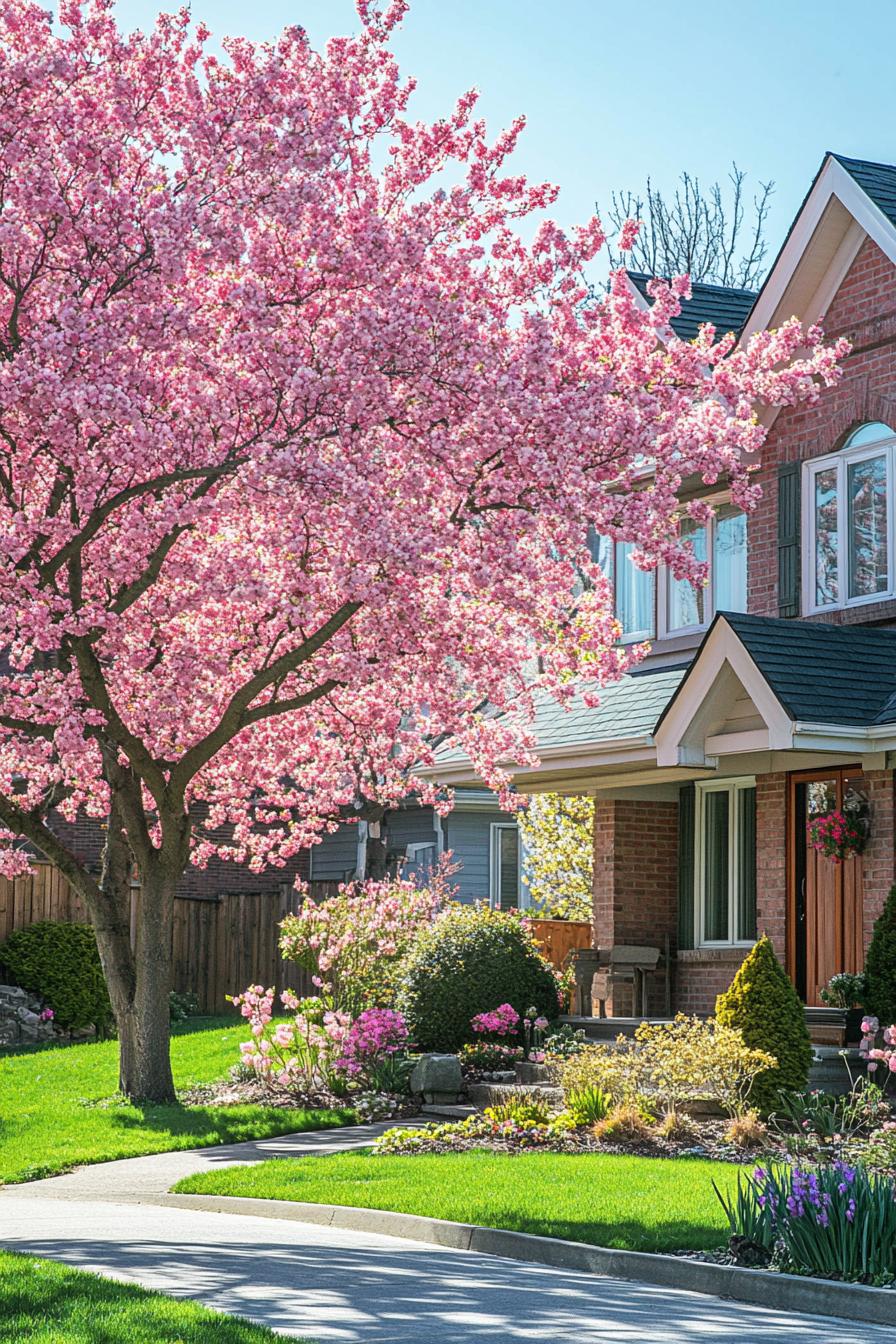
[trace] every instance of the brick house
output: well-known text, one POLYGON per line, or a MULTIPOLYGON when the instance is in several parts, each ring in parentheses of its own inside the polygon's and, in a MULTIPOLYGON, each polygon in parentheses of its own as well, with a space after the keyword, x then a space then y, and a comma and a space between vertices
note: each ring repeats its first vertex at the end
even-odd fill
MULTIPOLYGON (((814 405, 771 412, 758 477, 764 494, 748 519, 726 501, 724 489, 688 482, 683 495, 710 494, 718 508, 709 528, 686 523, 694 548, 710 565, 710 583, 699 593, 665 573, 643 574, 628 563, 631 547, 594 537, 595 554, 615 580, 617 614, 627 641, 651 640, 651 653, 634 672, 606 690, 597 709, 545 707, 537 724, 541 765, 515 773, 520 790, 594 794, 594 942, 602 951, 620 943, 671 947, 674 1009, 708 1013, 757 935, 767 931, 807 1006, 818 1005, 820 990, 836 971, 861 969, 872 927, 894 880, 894 773, 896 750, 896 168, 827 154, 760 293, 698 285, 673 328, 688 340, 705 320, 744 339, 795 314, 808 324, 821 317, 828 337, 846 335, 852 343, 841 382, 814 405), (845 804, 870 814, 870 836, 864 853, 836 866, 806 845, 806 820, 845 804)), ((469 775, 461 757, 448 755, 438 773, 447 782, 460 783, 469 775)), ((651 990, 650 1012, 662 1012, 664 991, 657 978, 651 990)), ((634 290, 643 302, 647 277, 631 274, 634 290)))

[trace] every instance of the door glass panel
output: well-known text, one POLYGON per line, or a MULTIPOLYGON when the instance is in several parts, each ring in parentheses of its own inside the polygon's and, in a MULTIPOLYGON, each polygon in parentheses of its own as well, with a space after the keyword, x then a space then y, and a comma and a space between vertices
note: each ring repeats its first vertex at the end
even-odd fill
POLYGON ((704 799, 704 942, 728 941, 729 933, 729 795, 727 790, 706 791, 704 799))
POLYGON ((825 814, 836 808, 837 802, 837 784, 835 779, 830 780, 812 781, 807 784, 807 814, 809 819, 825 814))
POLYGON ((736 936, 739 941, 749 941, 756 938, 756 788, 737 789, 738 823, 737 890, 737 929, 736 936))
POLYGON ((847 474, 848 522, 849 596, 853 598, 885 592, 888 587, 887 486, 886 458, 881 456, 849 464, 847 474))
POLYGON ((622 627, 624 639, 649 638, 653 636, 654 576, 653 571, 642 571, 632 563, 631 556, 636 544, 629 542, 619 542, 616 546, 615 564, 616 596, 616 615, 622 627))
POLYGON ((837 569, 838 539, 837 468, 831 467, 814 474, 815 561, 815 606, 822 606, 837 603, 839 590, 837 569))
POLYGON ((747 612, 747 527, 745 514, 732 506, 724 506, 716 514, 713 562, 713 577, 716 611, 747 612))
MULTIPOLYGON (((703 587, 697 588, 688 580, 675 580, 670 574, 668 589, 669 598, 668 626, 671 631, 702 625, 706 619, 706 601, 707 589, 703 587)), ((707 558, 706 527, 686 517, 680 524, 680 537, 682 542, 690 544, 698 561, 705 562, 707 558)))

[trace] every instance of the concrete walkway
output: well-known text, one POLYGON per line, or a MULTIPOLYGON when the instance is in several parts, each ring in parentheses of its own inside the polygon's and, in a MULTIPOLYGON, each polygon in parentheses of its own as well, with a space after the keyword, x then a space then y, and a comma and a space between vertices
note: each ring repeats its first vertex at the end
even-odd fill
POLYGON ((892 1330, 775 1312, 695 1294, 473 1254, 395 1238, 321 1226, 158 1205, 171 1183, 192 1172, 279 1156, 330 1152, 367 1144, 383 1126, 370 1126, 114 1162, 0 1191, 0 1243, 181 1296, 264 1323, 287 1335, 312 1338, 323 1344, 574 1344, 728 1344, 736 1334, 747 1344, 878 1344, 892 1339, 892 1330))

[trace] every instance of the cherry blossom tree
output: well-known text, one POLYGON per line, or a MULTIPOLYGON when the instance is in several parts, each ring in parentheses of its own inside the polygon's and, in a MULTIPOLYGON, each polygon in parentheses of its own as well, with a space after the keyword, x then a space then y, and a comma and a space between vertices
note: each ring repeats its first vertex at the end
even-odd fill
POLYGON ((737 351, 708 330, 693 344, 656 341, 687 290, 687 279, 655 284, 652 312, 639 311, 620 279, 596 302, 582 272, 606 240, 596 218, 566 234, 541 215, 556 193, 515 174, 509 161, 523 122, 489 140, 470 93, 434 125, 414 122, 389 40, 406 4, 359 1, 359 32, 316 51, 298 27, 268 45, 228 39, 218 59, 185 13, 160 18, 151 34, 121 32, 108 0, 62 1, 55 21, 31 0, 5 0, 0 17, 0 544, 0 835, 4 875, 23 873, 35 851, 60 869, 90 909, 121 1039, 121 1090, 136 1099, 170 1099, 168 998, 173 897, 182 872, 216 854, 259 870, 294 856, 353 795, 356 760, 377 802, 433 787, 415 772, 432 761, 432 741, 456 740, 491 785, 506 785, 501 760, 530 758, 533 695, 568 696, 576 679, 595 692, 624 668, 605 578, 592 565, 586 594, 573 598, 575 571, 587 568, 586 527, 638 543, 645 568, 665 559, 681 577, 696 570, 675 539, 681 481, 729 479, 735 498, 748 507, 755 496, 743 458, 763 441, 754 405, 810 398, 836 375, 837 353, 793 322, 737 351), (101 872, 81 861, 53 819, 82 814, 106 827, 101 872), (142 886, 135 946, 129 940, 130 883, 135 871, 142 886))

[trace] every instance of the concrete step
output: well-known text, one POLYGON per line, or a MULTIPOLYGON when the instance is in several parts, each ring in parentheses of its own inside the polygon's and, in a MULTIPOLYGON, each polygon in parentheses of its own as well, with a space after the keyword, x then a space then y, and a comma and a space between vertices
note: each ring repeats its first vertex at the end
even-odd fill
MULTIPOLYGON (((614 1043, 618 1036, 633 1037, 637 1028, 645 1019, 638 1017, 624 1017, 599 1018, 567 1015, 560 1018, 560 1023, 569 1025, 575 1030, 583 1030, 587 1040, 597 1043, 614 1043)), ((671 1022, 671 1018, 651 1018, 646 1020, 653 1024, 661 1024, 671 1022)))
POLYGON ((488 1106, 501 1104, 512 1099, 516 1100, 531 1096, 543 1101, 550 1106, 559 1109, 563 1106, 563 1094, 561 1088, 554 1086, 523 1086, 516 1084, 473 1083, 468 1085, 468 1094, 473 1105, 481 1110, 488 1106))
POLYGON ((428 1120, 433 1119, 449 1121, 461 1121, 477 1113, 477 1107, 473 1105, 443 1103, 445 1104, 422 1104, 420 1113, 422 1117, 428 1120))

